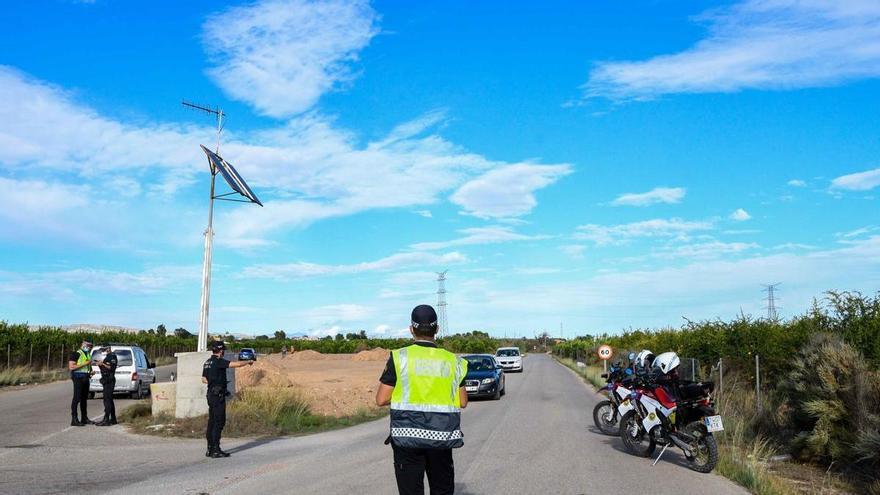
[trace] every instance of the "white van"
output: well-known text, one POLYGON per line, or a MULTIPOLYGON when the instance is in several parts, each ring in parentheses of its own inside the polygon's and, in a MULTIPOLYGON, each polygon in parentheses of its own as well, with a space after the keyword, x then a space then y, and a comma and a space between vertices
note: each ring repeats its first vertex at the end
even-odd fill
MULTIPOLYGON (((111 349, 116 355, 118 359, 116 374, 115 394, 127 393, 134 399, 142 399, 150 394, 150 384, 156 383, 155 363, 149 362, 145 353, 139 346, 125 345, 110 345, 111 349)), ((100 382, 101 374, 98 365, 94 363, 91 369, 95 372, 90 379, 89 399, 93 399, 96 393, 104 391, 100 382)), ((91 354, 94 361, 103 359, 104 354, 100 348, 96 347, 91 354)))

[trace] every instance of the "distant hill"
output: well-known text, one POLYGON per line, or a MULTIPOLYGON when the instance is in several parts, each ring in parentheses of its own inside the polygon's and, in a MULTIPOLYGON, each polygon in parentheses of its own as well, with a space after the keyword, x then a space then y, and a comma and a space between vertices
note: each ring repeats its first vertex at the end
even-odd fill
MULTIPOLYGON (((145 330, 140 329, 109 325, 89 324, 72 324, 60 326, 62 330, 72 333, 77 332, 86 332, 99 334, 107 332, 114 332, 137 333, 145 330)), ((42 327, 46 327, 48 325, 28 325, 30 331, 35 331, 42 327)))

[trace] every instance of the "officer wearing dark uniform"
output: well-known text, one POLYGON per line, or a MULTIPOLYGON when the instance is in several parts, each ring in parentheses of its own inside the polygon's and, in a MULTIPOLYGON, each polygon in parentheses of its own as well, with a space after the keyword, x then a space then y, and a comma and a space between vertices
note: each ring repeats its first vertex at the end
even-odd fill
POLYGON ((209 414, 206 432, 207 448, 206 457, 216 458, 229 457, 230 454, 220 449, 220 441, 222 430, 225 425, 226 415, 225 409, 228 392, 227 369, 241 367, 254 364, 254 361, 241 361, 231 362, 224 359, 225 351, 225 344, 221 341, 214 341, 211 345, 213 355, 204 364, 203 368, 202 381, 207 384, 207 400, 209 408, 209 414))
POLYGON ((426 473, 431 495, 450 495, 454 493, 454 467, 452 449, 463 446, 463 436, 459 428, 460 410, 467 406, 467 394, 464 387, 464 378, 467 372, 467 362, 442 349, 438 349, 434 339, 438 329, 436 311, 429 305, 419 305, 412 312, 410 329, 415 341, 411 346, 393 351, 382 374, 376 400, 378 406, 391 405, 391 433, 386 441, 392 445, 395 474, 399 495, 424 495, 424 480, 426 473))
POLYGON ((71 415, 72 417, 71 426, 83 426, 89 424, 94 424, 89 418, 87 412, 87 404, 90 382, 92 361, 91 356, 92 344, 88 341, 83 341, 80 349, 74 352, 70 353, 68 360, 68 368, 71 373, 71 378, 73 386, 73 395, 71 405, 71 415), (79 408, 81 415, 81 421, 77 416, 77 408, 79 408))
POLYGON ((99 426, 108 426, 117 424, 114 395, 116 381, 115 374, 118 363, 118 359, 116 355, 112 350, 110 346, 103 347, 105 354, 103 360, 99 361, 98 364, 101 374, 101 379, 104 410, 104 419, 95 425, 99 426))

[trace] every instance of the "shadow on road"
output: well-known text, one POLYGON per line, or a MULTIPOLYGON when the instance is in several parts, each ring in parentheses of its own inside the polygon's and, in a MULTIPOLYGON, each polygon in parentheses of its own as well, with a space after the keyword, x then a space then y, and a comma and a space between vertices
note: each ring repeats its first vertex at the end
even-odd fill
POLYGON ((272 442, 284 439, 286 437, 268 437, 256 439, 246 443, 232 448, 227 451, 231 454, 240 452, 272 443, 272 442))

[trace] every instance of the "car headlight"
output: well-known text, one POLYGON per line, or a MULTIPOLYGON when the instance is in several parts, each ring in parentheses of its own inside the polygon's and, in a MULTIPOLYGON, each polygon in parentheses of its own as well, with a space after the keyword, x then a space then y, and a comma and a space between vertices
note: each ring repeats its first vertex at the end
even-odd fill
POLYGON ((489 377, 491 378, 486 378, 481 381, 481 385, 482 383, 484 385, 493 383, 495 380, 496 379, 489 377))

